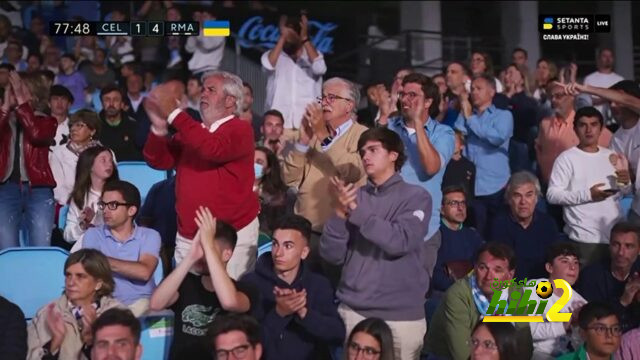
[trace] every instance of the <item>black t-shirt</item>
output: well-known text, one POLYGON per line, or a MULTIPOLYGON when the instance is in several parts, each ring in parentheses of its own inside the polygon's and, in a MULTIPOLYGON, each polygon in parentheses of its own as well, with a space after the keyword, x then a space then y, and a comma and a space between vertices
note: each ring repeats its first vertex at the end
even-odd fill
MULTIPOLYGON (((204 359, 208 360, 212 359, 212 350, 206 335, 209 326, 216 316, 228 313, 221 305, 217 297, 216 293, 206 290, 202 284, 200 276, 188 273, 178 289, 179 298, 171 308, 175 312, 174 328, 174 337, 169 359, 186 359, 193 360, 204 359)), ((251 285, 241 282, 234 282, 237 289, 247 295, 252 305, 258 303, 257 292, 251 285)))

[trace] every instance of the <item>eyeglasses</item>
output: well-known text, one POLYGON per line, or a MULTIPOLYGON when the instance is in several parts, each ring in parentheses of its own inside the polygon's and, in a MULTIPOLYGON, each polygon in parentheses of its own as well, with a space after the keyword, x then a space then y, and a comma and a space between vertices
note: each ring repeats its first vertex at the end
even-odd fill
POLYGON ((100 211, 105 209, 105 207, 112 211, 117 209, 120 206, 130 206, 134 204, 129 203, 122 203, 115 201, 111 201, 113 202, 106 203, 102 201, 98 201, 97 205, 100 211))
POLYGON ((248 351, 251 346, 248 344, 244 344, 246 345, 241 345, 234 348, 230 350, 223 350, 223 349, 215 351, 216 359, 219 360, 225 360, 229 359, 229 354, 233 354, 234 358, 239 359, 244 359, 248 355, 248 351))
POLYGON ((400 99, 403 99, 405 96, 409 98, 409 100, 412 100, 418 96, 420 96, 420 95, 414 92, 399 92, 398 94, 400 99))
POLYGON ((462 206, 466 206, 466 202, 465 200, 459 201, 454 200, 450 200, 445 202, 445 205, 452 207, 462 206))
POLYGON ((622 329, 619 325, 615 325, 611 327, 601 326, 595 326, 589 327, 586 329, 593 330, 599 335, 602 336, 608 333, 613 336, 620 336, 622 333, 622 329))
POLYGON ((349 343, 348 348, 349 355, 354 357, 362 352, 364 360, 371 360, 381 353, 380 351, 368 346, 362 347, 358 344, 353 341, 349 343))
POLYGON ((567 94, 563 93, 553 93, 552 95, 551 93, 551 98, 556 99, 560 99, 562 98, 567 94))
POLYGON ((497 350, 497 346, 494 341, 488 340, 481 341, 475 338, 470 339, 472 340, 467 341, 468 346, 472 349, 474 349, 480 346, 485 350, 490 351, 495 351, 497 350))
POLYGON ((316 98, 316 101, 317 99, 318 103, 322 103, 325 99, 329 104, 333 104, 337 99, 348 101, 352 101, 352 99, 347 98, 332 94, 328 94, 316 98))

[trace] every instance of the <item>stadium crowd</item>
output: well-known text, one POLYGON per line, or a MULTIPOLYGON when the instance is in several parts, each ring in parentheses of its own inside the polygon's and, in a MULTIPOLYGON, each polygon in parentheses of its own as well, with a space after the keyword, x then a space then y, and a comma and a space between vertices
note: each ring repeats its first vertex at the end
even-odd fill
MULTIPOLYGON (((134 38, 126 36, 52 38, 46 33, 48 18, 34 11, 22 28, 0 14, 0 249, 23 246, 57 246, 71 251, 64 266, 65 290, 27 322, 19 307, 0 296, 0 358, 7 359, 138 359, 142 356, 140 316, 169 308, 175 315, 170 359, 502 359, 640 359, 640 86, 614 72, 614 51, 603 46, 597 53, 597 70, 580 80, 575 63, 559 70, 551 58, 539 58, 536 69, 528 69, 526 49, 514 48, 510 65, 496 70, 489 54, 476 50, 469 59, 449 62, 439 74, 429 76, 406 67, 394 73, 393 82, 359 85, 345 78, 324 78, 328 65, 309 37, 307 15, 280 18, 278 42, 259 59, 269 78, 264 114, 252 113, 253 87, 238 75, 219 70, 225 47, 225 37, 134 38), (496 293, 494 283, 512 279, 563 280, 573 286, 572 298, 560 312, 572 313, 570 322, 504 323, 483 322, 492 301, 518 302, 505 291, 496 293), (172 174, 145 193, 119 177, 118 163, 139 161, 172 174), (153 276, 157 266, 164 268, 163 280, 157 284, 153 276), (160 73, 145 64, 151 59, 162 66, 160 73), (57 217, 67 216, 62 229, 57 217), (271 250, 257 255, 265 244, 271 250)), ((112 20, 161 18, 168 21, 215 19, 217 14, 206 7, 191 14, 167 1, 138 3, 134 15, 116 9, 107 16, 112 20)), ((565 294, 555 286, 544 313, 565 294)))

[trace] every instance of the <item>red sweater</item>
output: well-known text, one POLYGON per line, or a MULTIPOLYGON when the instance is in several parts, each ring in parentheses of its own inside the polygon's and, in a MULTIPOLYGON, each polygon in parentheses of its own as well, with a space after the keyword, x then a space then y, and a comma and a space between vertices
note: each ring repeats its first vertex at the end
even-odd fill
POLYGON ((172 137, 161 137, 150 132, 143 151, 144 157, 150 166, 159 169, 169 169, 176 168, 176 208, 178 219, 178 233, 188 238, 193 238, 198 229, 194 220, 198 206, 208 207, 212 212, 213 216, 230 224, 237 230, 246 226, 257 216, 259 207, 258 200, 252 189, 255 177, 253 168, 254 156, 253 129, 250 124, 235 117, 223 124, 213 133, 183 111, 173 120, 172 125, 178 132, 172 137))

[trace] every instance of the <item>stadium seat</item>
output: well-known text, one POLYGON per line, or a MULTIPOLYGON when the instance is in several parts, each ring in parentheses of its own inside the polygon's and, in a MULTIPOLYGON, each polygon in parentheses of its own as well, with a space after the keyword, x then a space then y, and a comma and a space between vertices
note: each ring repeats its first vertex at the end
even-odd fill
POLYGON ((0 251, 0 294, 21 308, 26 318, 30 319, 34 317, 38 309, 57 298, 61 295, 64 289, 64 265, 69 253, 61 248, 53 247, 26 247, 22 248, 8 248, 0 251))
POLYGON ((124 161, 117 164, 120 179, 134 184, 140 192, 142 202, 143 202, 151 187, 158 182, 167 179, 167 171, 154 169, 147 165, 146 162, 132 161, 124 161))
POLYGON ((158 263, 154 272, 154 279, 156 286, 160 284, 160 283, 163 279, 163 270, 162 261, 163 260, 159 259, 158 263))
POLYGON ((170 310, 155 312, 150 312, 144 315, 139 318, 142 327, 142 331, 140 341, 143 347, 143 351, 142 360, 164 360, 168 359, 170 347, 173 339, 174 313, 170 310))
POLYGON ((66 223, 66 220, 69 209, 69 204, 65 205, 61 208, 60 209, 58 217, 58 228, 64 231, 66 223))
POLYGON ((625 196, 620 201, 620 205, 622 210, 622 214, 626 220, 630 211, 633 199, 633 196, 625 196))
POLYGON ((267 234, 260 232, 258 240, 258 244, 257 257, 259 257, 263 254, 267 252, 270 252, 272 247, 271 239, 267 234))

